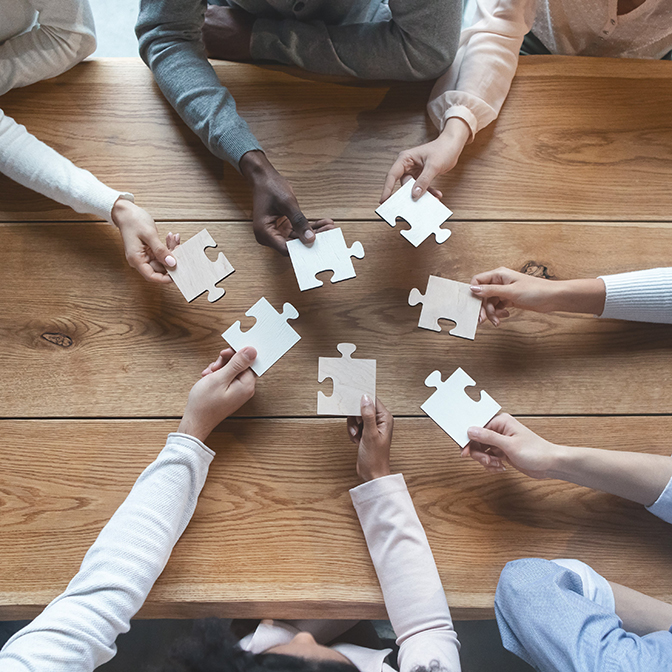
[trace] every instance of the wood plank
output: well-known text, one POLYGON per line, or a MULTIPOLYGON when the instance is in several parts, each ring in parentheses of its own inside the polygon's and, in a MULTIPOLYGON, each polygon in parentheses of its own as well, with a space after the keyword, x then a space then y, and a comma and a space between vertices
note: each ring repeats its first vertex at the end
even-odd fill
MULTIPOLYGON (((516 414, 669 413, 672 393, 672 374, 669 366, 672 326, 599 320, 588 317, 518 313, 497 329, 485 324, 472 342, 417 328, 420 308, 406 305, 410 288, 424 289, 430 273, 468 282, 474 273, 502 265, 520 269, 531 264, 540 272, 562 279, 671 264, 672 229, 566 224, 454 223, 452 238, 442 246, 429 242, 416 249, 382 222, 342 223, 346 241, 361 240, 366 251, 364 260, 355 260, 357 278, 332 285, 328 271, 324 287, 300 293, 289 260, 256 244, 247 224, 208 224, 208 229, 237 270, 222 283, 227 295, 212 305, 204 295, 188 305, 175 287, 153 287, 126 265, 115 228, 102 225, 0 226, 3 292, 0 349, 4 385, 13 392, 0 400, 1 417, 179 417, 192 382, 225 344, 220 334, 241 317, 244 330, 255 322, 243 314, 263 295, 277 308, 289 300, 301 313, 294 326, 303 339, 259 381, 259 395, 241 411, 248 416, 315 416, 318 388, 330 395, 330 383, 317 385, 318 356, 333 356, 339 342, 356 343, 358 356, 378 360, 377 392, 395 414, 421 415, 420 406, 433 391, 423 385, 424 378, 437 367, 447 376, 460 365, 508 411, 516 414)), ((197 232, 203 224, 183 224, 178 228, 186 238, 197 232)), ((211 259, 220 248, 210 248, 211 259)))
MULTIPOLYGON (((478 135, 455 170, 437 182, 457 219, 541 219, 670 221, 672 195, 668 187, 672 173, 669 157, 672 134, 668 120, 672 97, 672 63, 591 58, 524 56, 500 119, 478 135)), ((234 169, 211 156, 163 99, 149 71, 139 59, 102 59, 86 63, 57 78, 3 95, 2 108, 40 138, 114 187, 134 192, 139 203, 159 219, 239 220, 248 218, 252 203, 245 182, 234 169)), ((377 204, 385 175, 399 151, 431 139, 436 133, 424 110, 432 83, 370 82, 320 77, 291 68, 271 68, 245 64, 215 63, 216 71, 235 96, 239 109, 277 167, 291 182, 307 216, 368 220, 377 204)), ((29 192, 0 176, 0 221, 37 221, 91 219, 29 192)))
MULTIPOLYGON (((309 420, 229 420, 207 442, 218 452, 192 521, 142 611, 140 617, 195 617, 199 616, 384 618, 382 597, 348 493, 358 482, 355 472, 356 451, 346 438, 344 420, 313 419, 309 420)), ((471 460, 461 460, 455 447, 429 419, 397 419, 392 454, 392 470, 403 472, 428 535, 455 618, 490 617, 498 575, 506 561, 525 556, 581 558, 609 578, 669 602, 672 598, 672 538, 666 525, 636 504, 558 481, 533 481, 511 470, 500 476, 487 475, 471 460)), ((30 618, 65 588, 90 544, 126 495, 142 469, 153 460, 176 421, 3 421, 1 523, 0 619, 30 618)), ((571 444, 669 454, 672 416, 660 417, 520 418, 549 440, 571 444)))

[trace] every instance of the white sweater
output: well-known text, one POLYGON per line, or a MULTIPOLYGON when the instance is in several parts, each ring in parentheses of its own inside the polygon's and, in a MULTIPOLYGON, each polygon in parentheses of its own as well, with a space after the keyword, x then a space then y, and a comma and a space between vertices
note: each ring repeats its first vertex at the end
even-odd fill
POLYGON ((437 127, 442 130, 448 118, 459 117, 468 123, 473 136, 497 117, 510 88, 518 63, 518 54, 525 34, 531 30, 553 54, 660 59, 672 49, 672 2, 668 0, 649 0, 628 14, 617 16, 617 0, 472 0, 473 20, 461 33, 459 49, 451 67, 437 80, 430 97, 428 112, 437 127))
POLYGON ((606 276, 600 276, 605 284, 606 292, 605 307, 600 317, 644 322, 672 324, 672 267, 643 270, 606 276))
MULTIPOLYGON (((92 53, 96 45, 93 17, 87 0, 0 0, 0 96, 15 87, 22 87, 63 73, 92 53)), ((15 181, 54 200, 71 207, 78 212, 95 214, 98 218, 111 221, 111 209, 120 196, 133 201, 132 194, 118 192, 104 185, 88 171, 81 169, 30 134, 26 128, 0 110, 0 171, 15 181)))
MULTIPOLYGON (((62 594, 49 604, 39 616, 10 639, 0 653, 0 671, 5 672, 89 672, 113 657, 116 652, 115 640, 119 634, 129 630, 131 619, 143 604, 154 583, 165 567, 173 548, 192 516, 214 453, 195 438, 182 434, 170 434, 166 445, 157 458, 141 475, 129 495, 104 528, 84 558, 79 571, 62 594)), ((375 480, 353 489, 351 493, 381 585, 386 605, 400 645, 399 664, 402 671, 410 671, 418 665, 428 665, 436 659, 447 672, 459 672, 459 647, 440 579, 423 528, 416 514, 402 476, 398 474, 375 480)), ((376 672, 385 669, 380 652, 358 647, 363 672, 372 670, 367 660, 378 659, 376 672)))

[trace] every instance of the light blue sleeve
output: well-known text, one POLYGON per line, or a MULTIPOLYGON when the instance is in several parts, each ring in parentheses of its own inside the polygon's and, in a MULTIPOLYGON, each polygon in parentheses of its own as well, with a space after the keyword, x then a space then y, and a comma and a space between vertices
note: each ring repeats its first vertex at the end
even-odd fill
POLYGON ((655 502, 650 506, 645 508, 649 511, 666 522, 672 523, 672 480, 671 478, 666 487, 655 502))
POLYGON ((503 643, 506 648, 540 671, 552 672, 656 672, 670 669, 672 658, 672 633, 665 631, 657 632, 641 637, 625 631, 620 620, 614 611, 584 597, 581 577, 575 572, 548 560, 531 558, 509 562, 502 571, 495 599, 495 611, 503 643))

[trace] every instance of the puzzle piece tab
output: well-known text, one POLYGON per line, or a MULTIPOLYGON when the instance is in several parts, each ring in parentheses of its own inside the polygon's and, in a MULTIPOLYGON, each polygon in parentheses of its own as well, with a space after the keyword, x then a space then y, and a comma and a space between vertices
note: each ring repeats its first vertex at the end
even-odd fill
POLYGON ((208 247, 216 247, 217 244, 207 230, 203 229, 189 240, 175 248, 171 253, 178 263, 174 269, 167 268, 168 273, 186 300, 190 302, 204 292, 209 291, 208 300, 213 303, 226 294, 224 289, 215 285, 235 270, 223 253, 219 253, 216 261, 212 262, 205 254, 204 249, 208 247))
POLYGON ((462 369, 458 368, 444 383, 441 378, 441 374, 438 370, 434 371, 426 378, 425 383, 426 387, 437 387, 436 392, 420 407, 435 422, 463 449, 469 442, 467 431, 469 427, 475 426, 484 427, 497 413, 502 407, 483 390, 478 402, 473 401, 465 392, 465 388, 476 385, 475 381, 462 369))
POLYGON ((252 370, 259 376, 263 375, 269 368, 300 340, 300 335, 288 324, 288 320, 299 318, 299 313, 291 303, 284 303, 282 314, 278 313, 266 299, 262 297, 244 314, 256 318, 256 324, 246 332, 242 332, 240 328, 240 321, 236 322, 221 335, 234 350, 238 351, 246 346, 253 346, 257 351, 257 356, 251 366, 252 370))
POLYGON ((432 194, 427 192, 417 200, 412 199, 411 194, 415 181, 411 178, 398 190, 374 211, 391 226, 395 228, 397 216, 403 219, 411 226, 411 230, 402 230, 400 234, 417 247, 433 233, 437 243, 444 243, 451 235, 451 230, 440 227, 454 213, 432 194))
POLYGON ((368 394, 375 402, 376 370, 376 360, 368 359, 352 359, 351 356, 356 349, 356 345, 349 343, 341 343, 336 346, 342 357, 338 358, 330 358, 320 357, 318 361, 318 382, 322 382, 327 378, 331 378, 333 382, 333 394, 329 397, 325 396, 322 391, 318 391, 317 400, 317 415, 361 416, 361 395, 368 394))
POLYGON ((419 302, 423 304, 418 326, 421 328, 440 332, 441 328, 438 319, 450 319, 457 324, 448 332, 454 336, 474 340, 478 323, 481 306, 481 300, 472 293, 468 284, 430 275, 428 279, 426 292, 423 296, 416 287, 412 289, 408 298, 409 306, 416 306, 419 302))
POLYGON ((316 234, 314 242, 309 246, 305 245, 299 240, 289 240, 287 246, 300 290, 304 291, 321 286, 323 282, 315 277, 317 273, 328 270, 333 270, 332 283, 356 277, 351 257, 362 259, 365 253, 362 245, 358 240, 348 249, 341 229, 337 228, 316 234))

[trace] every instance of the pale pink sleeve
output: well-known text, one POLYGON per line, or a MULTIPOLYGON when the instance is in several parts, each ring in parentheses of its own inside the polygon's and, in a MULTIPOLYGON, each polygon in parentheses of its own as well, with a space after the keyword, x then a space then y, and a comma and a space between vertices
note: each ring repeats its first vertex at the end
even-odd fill
POLYGON ((536 0, 473 0, 476 4, 473 24, 462 31, 459 48, 453 64, 437 81, 432 91, 428 105, 428 112, 437 129, 442 130, 447 120, 452 117, 462 118, 471 128, 471 141, 477 132, 496 119, 510 88, 518 63, 518 55, 524 36, 531 29, 536 10, 536 0))

